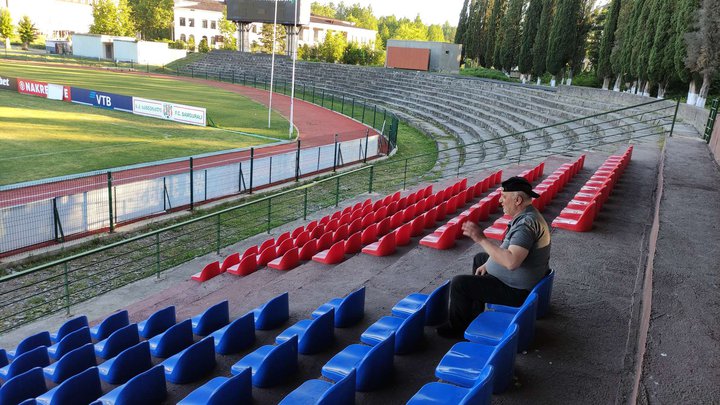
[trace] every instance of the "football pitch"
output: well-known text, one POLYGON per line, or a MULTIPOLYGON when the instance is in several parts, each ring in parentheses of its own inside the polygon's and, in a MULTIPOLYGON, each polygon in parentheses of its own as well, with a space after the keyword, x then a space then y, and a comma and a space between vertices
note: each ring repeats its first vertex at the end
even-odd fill
POLYGON ((76 68, 0 63, 0 75, 55 83, 132 96, 136 96, 206 108, 208 116, 219 128, 192 126, 115 111, 24 95, 7 91, 0 91, 0 185, 47 178, 217 151, 260 145, 287 138, 288 120, 273 112, 272 128, 267 129, 267 108, 241 95, 204 85, 160 78, 76 68), (249 136, 242 133, 256 134, 262 137, 249 136))

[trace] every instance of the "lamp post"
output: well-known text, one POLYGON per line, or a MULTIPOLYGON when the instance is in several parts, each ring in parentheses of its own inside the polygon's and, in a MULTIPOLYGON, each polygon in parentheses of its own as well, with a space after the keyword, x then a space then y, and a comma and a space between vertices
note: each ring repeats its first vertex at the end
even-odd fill
POLYGON ((277 16, 278 0, 275 0, 274 9, 273 35, 272 50, 271 67, 270 90, 269 96, 268 119, 268 128, 271 128, 271 119, 272 101, 274 78, 274 73, 275 51, 276 46, 277 24, 277 16))

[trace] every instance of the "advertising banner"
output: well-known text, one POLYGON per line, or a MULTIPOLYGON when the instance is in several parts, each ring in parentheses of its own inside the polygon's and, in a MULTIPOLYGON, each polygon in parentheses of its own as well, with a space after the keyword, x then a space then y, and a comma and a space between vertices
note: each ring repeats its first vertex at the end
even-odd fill
POLYGON ((49 99, 61 101, 71 101, 71 92, 70 87, 66 86, 49 83, 47 89, 47 98, 49 99))
POLYGON ((18 79, 1 76, 0 76, 0 90, 3 90, 18 91, 17 80, 18 79))
POLYGON ((231 21, 251 23, 253 22, 266 23, 273 23, 275 16, 275 8, 277 4, 277 23, 283 25, 293 25, 295 21, 295 15, 297 10, 297 25, 308 25, 310 21, 311 7, 310 0, 227 0, 227 19, 231 21))
POLYGON ((72 96, 72 102, 97 107, 133 113, 133 104, 131 96, 126 96, 74 87, 70 89, 72 96))
POLYGON ((29 80, 23 79, 17 79, 18 92, 22 94, 31 95, 40 97, 47 98, 47 91, 48 83, 29 80))
POLYGON ((133 97, 133 114, 146 116, 188 124, 202 126, 206 126, 206 109, 204 108, 164 102, 155 100, 133 97))

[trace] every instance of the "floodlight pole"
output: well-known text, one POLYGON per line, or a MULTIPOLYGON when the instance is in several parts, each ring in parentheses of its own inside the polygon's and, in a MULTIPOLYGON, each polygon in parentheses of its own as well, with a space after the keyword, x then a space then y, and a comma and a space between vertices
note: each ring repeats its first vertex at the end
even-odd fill
POLYGON ((276 44, 277 20, 277 16, 278 0, 275 0, 274 14, 273 31, 272 53, 271 64, 270 92, 269 95, 268 121, 268 128, 271 128, 271 120, 272 98, 273 93, 274 73, 275 52, 276 44))
POLYGON ((290 114, 289 138, 292 138, 294 122, 294 103, 295 81, 295 73, 297 54, 298 41, 299 41, 298 35, 297 24, 298 0, 294 0, 295 4, 294 17, 293 36, 292 51, 292 65, 291 88, 290 114))

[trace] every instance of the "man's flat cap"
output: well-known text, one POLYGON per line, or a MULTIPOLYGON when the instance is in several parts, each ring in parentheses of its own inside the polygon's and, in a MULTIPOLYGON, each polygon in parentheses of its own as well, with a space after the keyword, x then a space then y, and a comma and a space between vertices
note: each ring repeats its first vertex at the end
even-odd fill
POLYGON ((533 198, 539 198, 540 196, 532 190, 532 186, 526 178, 516 176, 515 177, 511 177, 501 183, 504 192, 508 192, 517 191, 521 191, 533 198))

